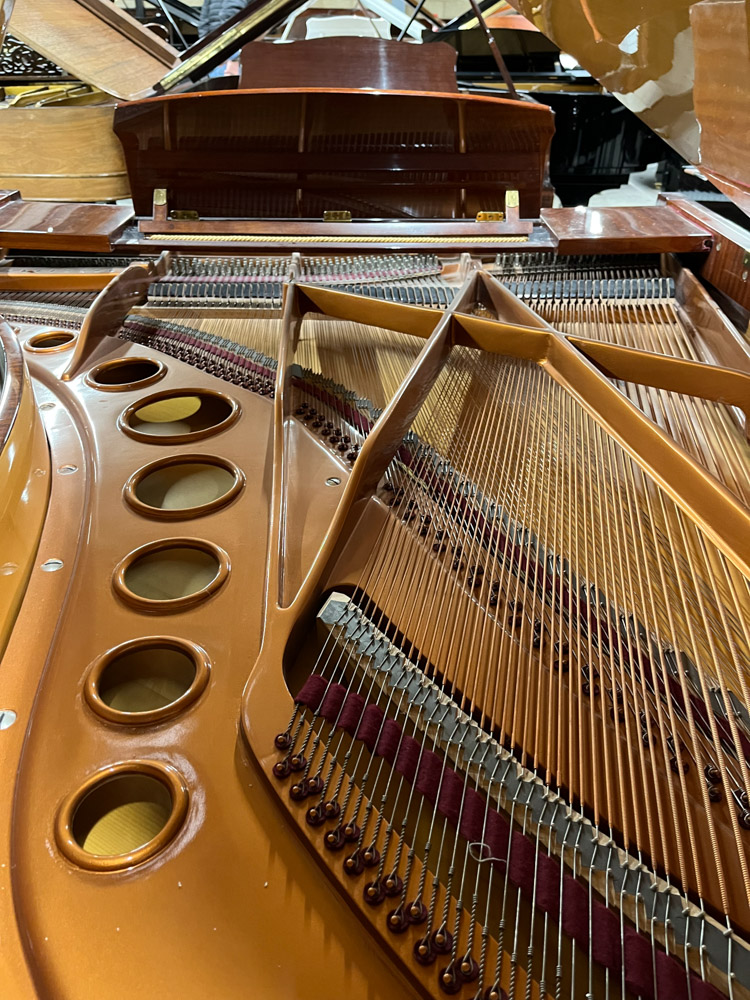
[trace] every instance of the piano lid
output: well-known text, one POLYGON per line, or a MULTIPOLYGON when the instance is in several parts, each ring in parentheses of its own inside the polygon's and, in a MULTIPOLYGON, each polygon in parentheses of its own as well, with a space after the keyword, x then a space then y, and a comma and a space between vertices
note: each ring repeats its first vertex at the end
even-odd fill
POLYGON ((566 52, 575 56, 580 64, 746 212, 750 211, 750 0, 637 0, 510 0, 514 7, 566 52))
POLYGON ((181 54, 109 0, 0 0, 0 33, 12 14, 12 30, 14 35, 79 79, 121 99, 128 100, 169 91, 204 78, 213 69, 238 51, 242 46, 276 25, 300 6, 304 0, 254 0, 224 24, 181 54))
POLYGON ((0 0, 0 49, 2 49, 10 18, 13 6, 13 0, 0 0))
POLYGON ((11 30, 13 35, 78 79, 118 98, 133 96, 158 80, 179 60, 177 51, 127 13, 108 0, 11 0, 11 30))

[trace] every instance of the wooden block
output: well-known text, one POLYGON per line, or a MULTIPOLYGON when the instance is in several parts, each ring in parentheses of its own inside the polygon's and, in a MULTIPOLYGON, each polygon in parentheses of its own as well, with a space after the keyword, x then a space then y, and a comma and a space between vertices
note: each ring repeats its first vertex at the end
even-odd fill
POLYGON ((611 254, 626 253, 699 252, 708 250, 712 237, 711 231, 693 220, 686 219, 665 205, 652 207, 594 208, 577 207, 573 208, 543 209, 541 213, 542 220, 558 241, 558 254, 606 253, 611 254))
POLYGON ((60 204, 49 202, 28 202, 18 199, 0 205, 0 247, 76 251, 110 252, 114 238, 120 234, 133 215, 132 210, 124 206, 85 204, 60 204))

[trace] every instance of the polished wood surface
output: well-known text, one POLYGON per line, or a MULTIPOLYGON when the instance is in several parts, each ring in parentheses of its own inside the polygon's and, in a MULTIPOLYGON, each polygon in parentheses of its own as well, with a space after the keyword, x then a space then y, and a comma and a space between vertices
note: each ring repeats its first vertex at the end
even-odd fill
POLYGON ((113 270, 105 270, 89 273, 74 272, 70 273, 64 270, 53 272, 35 272, 25 268, 14 269, 0 268, 0 291, 45 291, 98 292, 105 288, 120 272, 113 270))
POLYGON ((692 222, 705 227, 713 234, 711 250, 700 266, 701 277, 743 310, 750 311, 750 234, 744 230, 701 205, 675 196, 667 196, 666 200, 670 207, 692 222))
POLYGON ((24 374, 22 355, 10 327, 3 323, 0 327, 0 333, 3 337, 0 341, 0 453, 5 448, 11 428, 17 417, 21 398, 24 374))
POLYGON ((113 4, 107 4, 107 19, 102 18, 93 7, 70 0, 15 0, 12 17, 12 33, 52 61, 63 66, 73 76, 119 98, 126 99, 154 85, 177 60, 177 53, 173 48, 143 27, 135 19, 113 4))
POLYGON ((746 3, 741 0, 705 0, 641 0, 637 3, 623 3, 618 0, 573 0, 565 4, 555 0, 510 0, 511 5, 563 51, 576 57, 578 63, 690 163, 717 173, 715 182, 734 199, 747 205, 750 198, 750 174, 748 106, 750 67, 746 3))
POLYGON ((46 513, 49 490, 49 460, 41 417, 35 402, 32 387, 15 333, 0 315, 0 481, 4 485, 0 494, 0 537, 2 541, 2 571, 0 575, 0 658, 10 637, 31 570, 46 513))
POLYGON ((562 254, 657 252, 671 252, 675 253, 704 251, 709 248, 712 238, 711 231, 697 222, 688 220, 666 207, 656 206, 631 208, 567 208, 541 209, 541 219, 558 240, 558 252, 562 254))
POLYGON ((106 105, 99 107, 0 108, 0 187, 19 189, 24 198, 80 202, 123 199, 129 197, 129 186, 122 149, 112 129, 113 107, 106 105))
POLYGON ((709 3, 696 3, 691 7, 690 18, 695 59, 695 79, 693 89, 696 115, 700 123, 700 171, 746 212, 750 214, 750 178, 747 171, 750 158, 750 34, 747 27, 750 12, 744 0, 713 0, 709 3))
MULTIPOLYGON (((537 612, 562 643, 581 609, 537 584, 537 571, 561 589, 569 579, 591 579, 638 622, 658 597, 643 598, 628 585, 635 573, 652 573, 650 542, 668 549, 665 532, 628 532, 618 510, 646 476, 671 512, 668 527, 702 531, 717 558, 749 570, 747 510, 584 358, 593 358, 611 376, 734 403, 748 378, 659 357, 657 378, 650 378, 647 353, 560 334, 465 255, 449 274, 459 291, 448 312, 387 303, 313 284, 288 286, 282 332, 278 315, 256 321, 250 310, 236 318, 237 343, 218 308, 212 338, 199 339, 190 301, 180 315, 148 307, 128 318, 129 329, 180 330, 182 346, 197 343, 196 368, 168 354, 110 338, 34 355, 32 339, 46 304, 12 303, 50 435, 53 496, 38 559, 57 558, 63 565, 46 574, 37 563, 2 666, 3 695, 14 700, 19 722, 3 735, 4 762, 19 778, 0 787, 0 865, 14 859, 0 905, 0 970, 15 999, 127 1000, 152 994, 157 982, 164 997, 443 997, 438 978, 447 958, 426 966, 414 960, 423 925, 386 930, 391 901, 365 906, 363 884, 373 877, 344 875, 342 854, 322 847, 322 830, 305 822, 305 804, 289 800, 293 778, 285 784, 270 776, 292 710, 291 662, 312 640, 311 619, 330 588, 351 590, 377 558, 367 587, 381 614, 436 671, 423 683, 436 685, 447 669, 518 678, 519 699, 538 691, 571 722, 558 729, 574 780, 578 760, 597 762, 617 751, 624 771, 631 750, 629 724, 610 716, 607 685, 619 666, 629 714, 636 675, 617 663, 610 643, 569 642, 597 658, 602 690, 584 702, 574 658, 568 672, 553 669, 551 641, 531 646, 537 612), (501 510, 514 503, 518 543, 534 561, 544 536, 547 559, 535 569, 535 585, 509 572, 501 597, 523 593, 523 624, 500 648, 505 616, 486 611, 489 569, 476 586, 453 563, 457 549, 438 554, 408 513, 375 486, 412 426, 429 445, 437 434, 452 482, 464 483, 452 517, 467 561, 483 558, 465 506, 476 494, 484 504, 497 495, 489 469, 506 481, 501 510), (73 856, 61 845, 59 817, 95 774, 126 761, 172 767, 188 796, 184 822, 132 862, 73 856), (209 678, 196 699, 169 716, 123 720, 96 714, 87 693, 92 669, 123 643, 170 635, 199 645, 210 662, 209 678), (186 610, 123 601, 119 566, 140 545, 163 545, 170 537, 219 545, 227 555, 222 584, 186 610), (245 477, 230 504, 197 514, 173 509, 167 519, 132 506, 127 487, 159 458, 231 461, 245 477), (213 436, 134 438, 123 417, 154 394, 222 392, 235 403, 235 418, 213 436), (359 457, 346 457, 300 410, 323 386, 345 386, 344 400, 371 401, 381 418, 365 434, 359 457), (255 365, 277 357, 275 398, 219 381, 249 348, 255 365), (121 362, 150 364, 159 383, 96 386, 95 371, 121 362), (599 725, 606 750, 592 751, 584 727, 575 734, 578 711, 599 725), (519 518, 553 508, 556 538, 519 518), (199 942, 200 962, 185 961, 186 942, 199 942), (611 512, 611 540, 602 528, 602 508, 611 512), (606 461, 609 478, 589 480, 606 461), (18 985, 29 965, 34 985, 18 985)), ((647 751, 660 765, 620 798, 614 788, 605 801, 610 828, 645 802, 667 803, 674 773, 654 742, 647 751)), ((716 822, 722 851, 730 850, 732 797, 702 804, 702 757, 684 776, 696 823, 716 822)), ((576 852, 562 849, 589 898, 607 898, 616 916, 612 941, 632 925, 634 902, 577 868, 576 852)), ((489 929, 489 960, 482 979, 460 985, 461 1000, 483 996, 494 979, 497 921, 489 929)), ((510 996, 527 987, 525 962, 510 974, 508 937, 501 981, 510 996)), ((228 264, 236 277, 252 273, 253 260, 205 260, 222 282, 228 264)), ((458 929, 457 881, 434 889, 458 929)), ((747 926, 740 876, 728 868, 738 925, 747 926)), ((556 767, 551 727, 540 727, 542 769, 556 767)), ((690 600, 671 599, 669 615, 692 615, 694 627, 708 629, 690 600)), ((665 942, 661 912, 654 927, 640 921, 646 948, 665 942)), ((367 788, 359 819, 370 830, 380 808, 367 788)), ((592 954, 564 939, 565 975, 570 954, 584 970, 592 954)), ((356 783, 341 813, 351 816, 363 768, 340 774, 356 783)), ((465 893, 459 935, 464 950, 471 900, 465 893)), ((588 803, 592 770, 581 768, 581 800, 588 803)), ((445 706, 468 691, 460 673, 445 706)), ((478 958, 483 906, 478 910, 473 954, 478 958)), ((698 845, 701 869, 709 870, 709 844, 698 845)), ((643 505, 621 508, 646 526, 643 505)), ((527 899, 518 910, 524 925, 535 918, 527 899)), ((421 847, 409 881, 409 900, 420 870, 421 847)), ((610 997, 619 999, 621 975, 610 976, 610 997)), ((418 464, 408 465, 424 505, 418 464)), ((552 852, 560 851, 560 832, 549 834, 552 852)), ((568 796, 560 778, 548 794, 568 796)), ((644 830, 644 852, 659 831, 644 830)), ((309 750, 317 762, 326 737, 309 750)), ((529 981, 531 1000, 546 995, 529 981)), ((594 972, 594 996, 606 994, 594 972)))
POLYGON ((504 210, 507 190, 519 191, 521 217, 532 218, 539 213, 544 166, 553 128, 550 109, 530 103, 463 95, 448 96, 407 92, 372 93, 344 90, 243 91, 174 96, 117 106, 114 129, 123 145, 136 213, 150 215, 154 189, 166 189, 169 210, 191 210, 203 217, 258 218, 321 218, 325 210, 349 210, 354 218, 473 218, 481 210, 504 210))
POLYGON ((407 90, 444 93, 457 92, 456 75, 456 51, 444 42, 418 47, 411 43, 355 36, 323 38, 279 44, 253 42, 242 48, 240 89, 285 88, 354 88, 368 90, 407 90))
MULTIPOLYGON (((298 407, 299 397, 294 397, 288 367, 296 362, 295 345, 300 342, 300 315, 311 309, 335 316, 343 315, 338 310, 345 310, 348 319, 357 315, 357 302, 353 297, 350 300, 334 291, 307 287, 293 289, 294 300, 287 299, 278 374, 277 374, 275 441, 276 455, 271 525, 273 527, 268 551, 269 609, 261 655, 250 677, 243 703, 243 733, 252 751, 263 765, 270 784, 277 789, 282 813, 289 815, 299 826, 300 835, 308 843, 313 857, 332 874, 333 880, 369 931, 376 934, 395 962, 409 964, 409 943, 415 948, 416 961, 410 961, 416 987, 438 997, 438 983, 443 971, 433 961, 420 967, 417 950, 425 927, 403 928, 404 935, 390 934, 384 928, 391 918, 396 902, 379 901, 377 905, 368 905, 366 896, 363 902, 364 883, 376 876, 367 872, 358 879, 353 876, 361 873, 355 867, 354 872, 346 872, 347 846, 339 853, 339 865, 331 859, 331 853, 320 847, 321 833, 325 829, 325 819, 319 824, 309 811, 318 801, 318 790, 314 790, 307 797, 306 807, 300 802, 305 799, 304 789, 302 795, 294 794, 295 775, 284 776, 283 761, 287 750, 292 760, 291 771, 297 766, 292 754, 305 753, 299 769, 305 776, 324 774, 320 801, 339 801, 339 789, 345 789, 341 794, 341 811, 334 813, 328 825, 328 831, 344 828, 344 824, 358 823, 351 839, 353 851, 373 844, 381 859, 390 851, 396 850, 389 833, 384 832, 383 825, 373 825, 371 809, 381 810, 379 790, 369 764, 371 757, 364 758, 367 763, 355 772, 356 763, 348 767, 349 753, 331 751, 331 770, 328 771, 330 741, 326 743, 328 729, 323 736, 312 738, 317 729, 308 730, 300 715, 293 716, 291 698, 287 700, 286 709, 279 707, 276 726, 262 706, 281 703, 287 689, 279 671, 279 664, 291 664, 310 634, 312 616, 323 596, 338 588, 348 593, 366 592, 361 602, 354 598, 354 607, 373 609, 384 631, 388 629, 388 637, 394 645, 388 645, 389 652, 395 647, 429 664, 435 676, 441 679, 444 691, 447 682, 444 661, 455 655, 457 663, 464 659, 449 680, 465 696, 467 689, 482 691, 481 684, 471 688, 477 676, 482 674, 481 647, 486 643, 491 651, 497 650, 485 631, 475 644, 462 641, 459 637, 477 635, 470 621, 477 601, 476 577, 474 578, 474 594, 463 594, 460 611, 456 604, 447 600, 438 604, 440 614, 413 614, 411 609, 436 607, 431 602, 436 588, 451 587, 450 565, 457 552, 453 572, 464 573, 461 554, 469 561, 480 549, 472 549, 470 555, 463 543, 471 537, 468 531, 465 536, 453 537, 454 546, 445 557, 444 577, 433 553, 441 548, 430 545, 432 537, 428 531, 427 552, 419 551, 419 541, 411 545, 404 539, 410 529, 416 536, 419 531, 418 516, 425 508, 406 504, 402 510, 400 504, 382 498, 380 503, 366 500, 369 491, 379 479, 402 439, 402 426, 409 425, 400 410, 406 399, 398 392, 364 443, 357 462, 364 464, 355 467, 348 480, 328 535, 323 542, 314 566, 298 591, 286 586, 285 566, 287 562, 289 532, 294 530, 293 526, 304 523, 304 506, 296 507, 296 498, 291 497, 293 484, 299 479, 294 468, 294 453, 290 443, 293 440, 287 425, 295 422, 291 414, 300 412, 298 407), (292 717, 287 733, 292 735, 289 744, 279 743, 280 724, 292 717), (379 548, 381 561, 372 562, 372 552, 379 548), (385 535, 387 528, 384 525, 390 520, 393 530, 391 535, 385 535), (387 506, 397 508, 388 519, 387 506), (412 529, 406 527, 413 519, 418 526, 412 529), (272 766, 282 767, 281 773, 273 772, 272 766), (447 624, 435 618, 449 617, 447 624), (402 606, 407 592, 408 608, 402 606), (409 512, 418 511, 412 519, 409 512), (406 581, 401 589, 401 579, 406 581)), ((481 344, 483 349, 502 357, 509 355, 542 365, 545 372, 574 392, 577 398, 583 398, 589 415, 596 414, 598 422, 625 445, 630 455, 638 454, 639 462, 647 461, 647 475, 655 477, 658 482, 676 482, 675 472, 683 490, 707 488, 705 504, 702 505, 702 525, 707 523, 705 518, 713 516, 716 527, 723 518, 717 516, 715 504, 721 504, 726 499, 723 491, 710 477, 699 472, 678 447, 665 447, 667 437, 655 428, 645 416, 639 414, 637 420, 635 411, 617 390, 598 381, 599 377, 552 328, 543 329, 529 309, 529 318, 522 328, 518 319, 519 303, 509 294, 494 288, 493 303, 498 310, 497 318, 492 320, 466 314, 466 303, 457 298, 457 315, 454 318, 452 342, 477 347, 481 344), (505 299, 509 310, 509 315, 501 310, 505 299), (683 472, 677 473, 678 465, 683 472)), ((565 711, 571 712, 570 741, 575 743, 575 750, 570 751, 570 770, 573 774, 579 760, 596 760, 597 766, 602 762, 594 746, 587 742, 588 726, 576 724, 576 713, 585 711, 580 690, 576 696, 574 683, 565 684, 558 666, 558 675, 544 689, 558 705, 566 704, 565 711), (570 702, 578 696, 578 708, 570 702)), ((361 713, 380 698, 376 671, 389 668, 362 665, 357 647, 350 652, 353 660, 352 674, 347 674, 342 682, 343 689, 357 690, 357 708, 353 707, 355 718, 364 718, 361 713), (361 668, 365 676, 359 688, 353 672, 361 668)), ((438 320, 413 371, 413 395, 408 399, 415 409, 430 390, 434 377, 435 355, 438 355, 446 332, 443 320, 438 320)), ((529 637, 517 640, 522 647, 510 675, 522 674, 539 654, 533 652, 530 638, 531 620, 516 627, 528 630, 529 637)), ((465 896, 462 903, 468 914, 462 926, 460 942, 452 955, 464 956, 481 929, 473 925, 475 910, 472 908, 470 916, 465 896)), ((747 510, 739 504, 734 508, 738 519, 733 530, 724 534, 724 545, 734 545, 737 529, 743 535, 744 567, 750 566, 747 544, 747 510)), ((739 877, 740 864, 734 862, 734 877, 729 879, 732 904, 744 926, 748 924, 747 896, 733 879, 739 877)), ((690 779, 691 808, 695 807, 697 822, 704 823, 703 776, 700 766, 690 779)), ((604 718, 608 718, 608 706, 605 699, 601 709, 603 715, 602 729, 608 731, 606 739, 618 739, 624 756, 631 735, 618 726, 615 712, 615 725, 610 727, 604 718)), ((651 793, 629 783, 621 799, 623 814, 636 801, 638 810, 651 793)), ((573 511, 581 513, 575 500, 571 500, 572 481, 564 476, 559 484, 549 486, 552 494, 559 488, 558 502, 571 506, 573 511)), ((513 984, 522 993, 525 985, 523 975, 526 969, 514 964, 509 979, 501 981, 510 996, 518 996, 513 984)), ((660 765, 656 779, 659 789, 654 797, 662 803, 673 772, 665 760, 660 765)), ((394 898, 407 908, 405 900, 421 899, 419 873, 411 870, 411 855, 406 869, 420 888, 405 888, 403 898, 398 889, 394 898)), ((370 303, 359 302, 359 318, 386 326, 385 310, 376 311, 370 303)), ((625 480, 617 477, 609 483, 606 492, 611 488, 613 510, 624 504, 625 480)), ((435 921, 427 923, 427 933, 439 922, 441 913, 448 914, 448 909, 442 910, 442 899, 425 894, 425 903, 429 902, 435 921)), ((734 848, 731 830, 731 808, 723 816, 722 843, 730 856, 734 848)), ((341 660, 346 661, 346 655, 331 654, 326 646, 319 663, 327 659, 334 662, 330 676, 343 678, 341 660)), ((475 984, 461 982, 453 992, 466 998, 481 995, 487 980, 480 980, 480 989, 475 991, 475 984)), ((712 870, 707 841, 698 847, 701 867, 712 870)), ((588 516, 583 517, 584 528, 579 530, 592 533, 591 548, 601 554, 606 561, 603 547, 596 543, 588 516)), ((525 478, 521 470, 527 467, 521 462, 518 477, 510 476, 511 490, 524 490, 525 478)), ((497 674, 498 658, 490 653, 486 661, 487 677, 494 679, 497 674)), ((406 709, 392 707, 391 700, 399 698, 399 693, 387 693, 381 703, 395 714, 406 709)), ((435 395, 434 404, 443 418, 449 393, 435 395)), ((582 436, 576 419, 572 426, 576 429, 565 432, 577 442, 576 462, 582 436)), ((411 493, 408 475, 402 480, 404 492, 417 505, 416 490, 411 493)), ((377 869, 377 878, 391 871, 391 856, 377 869)), ((540 506, 550 503, 550 492, 545 487, 538 494, 540 506)), ((610 980, 613 995, 620 996, 620 974, 610 980)), ((465 418, 467 408, 463 399, 456 406, 457 419, 465 418)), ((479 381, 466 380, 472 386, 472 403, 476 406, 479 381)), ((371 642, 372 631, 367 631, 363 620, 363 647, 371 642)), ((589 462, 581 456, 580 467, 583 476, 589 475, 589 462)), ((477 445, 476 461, 480 466, 486 453, 480 444, 477 445)), ((648 359, 640 352, 640 372, 647 373, 648 359)), ((620 567, 611 563, 603 572, 612 574, 614 580, 620 567)), ((518 364, 519 378, 529 376, 527 364, 518 364)), ((523 681, 518 681, 514 696, 523 699, 523 681)), ((325 665, 322 668, 326 674, 321 690, 328 694, 327 681, 329 680, 325 665)), ((540 419, 540 410, 535 406, 531 420, 535 423, 540 419)), ((548 460, 554 469, 558 460, 545 459, 539 466, 546 469, 548 460)), ((541 741, 548 739, 557 751, 554 736, 545 733, 541 741)), ((448 726, 443 738, 447 744, 451 739, 451 726, 448 726)), ((457 942, 459 921, 450 924, 457 942)), ((572 974, 573 961, 566 961, 565 974, 572 974)), ((576 953, 576 961, 587 961, 583 951, 576 953)), ((450 461, 451 476, 462 482, 450 461)), ((686 493, 680 496, 680 507, 685 510, 686 493)), ((546 656, 551 658, 550 645, 542 640, 541 645, 547 647, 546 656)), ((738 838, 737 854, 742 857, 742 840, 738 838)), ((360 629, 359 619, 354 619, 354 634, 360 629)), ((461 822, 454 812, 451 821, 454 826, 461 822)), ((466 523, 463 507, 457 521, 466 523)), ((506 705, 497 711, 507 711, 510 720, 511 708, 506 705)), ((432 717, 429 715, 423 724, 426 732, 432 717)), ((510 445, 509 454, 515 455, 515 441, 510 445)), ((555 704, 550 708, 550 718, 555 719, 555 704)), ((706 816, 705 823, 715 823, 713 816, 706 816)), ((620 933, 621 924, 617 922, 613 934, 620 933)), ((615 351, 621 359, 630 352, 615 351)), ((474 300, 482 300, 479 293, 474 289, 474 300)), ((710 886, 716 900, 717 884, 710 886)), ((502 857, 497 859, 502 866, 508 863, 502 857)), ((288 672, 285 682, 293 688, 288 672)), ((721 934, 720 927, 712 927, 713 932, 721 934)), ((487 710, 481 700, 479 711, 487 710)), ((558 438, 553 447, 558 455, 558 438)), ((571 995, 579 995, 579 991, 571 989, 571 995)), ((550 668, 549 677, 554 678, 554 670, 550 668)), ((563 422, 556 426, 563 433, 563 422)), ((559 782, 570 793, 566 782, 559 782)), ((373 873, 378 865, 377 859, 373 864, 373 873)), ((338 704, 331 717, 335 720, 338 704)), ((513 722, 515 723, 515 704, 513 705, 513 722)), ((588 795, 581 796, 582 801, 588 801, 588 795)), ((524 863, 533 864, 532 856, 524 863)), ((593 879, 588 880, 590 893, 593 879)), ((424 847, 425 858, 430 847, 424 847)), ((600 496, 595 488, 592 496, 600 496)), ((450 756, 450 748, 442 752, 450 756)), ((385 802, 388 789, 382 794, 385 802)), ((619 551, 625 561, 624 549, 619 551)), ((587 702, 585 712, 591 711, 587 702)), ((395 326, 393 319, 387 326, 395 326)), ((342 721, 342 728, 350 724, 342 721)), ((528 834, 524 817, 524 831, 528 834)), ((453 829, 448 836, 453 839, 453 829)), ((524 910, 522 920, 527 920, 524 910)), ((505 947, 511 949, 506 939, 505 947)), ((435 745, 431 738, 428 745, 435 745)), ((534 754, 535 763, 540 759, 534 754)), ((534 683, 530 687, 538 691, 534 683)), ((419 708, 413 715, 419 716, 419 708)), ((627 721, 624 712, 622 722, 627 721)), ((531 780, 539 780, 535 774, 531 780)), ((576 861, 570 862, 575 869, 576 861)), ((593 451, 589 456, 594 461, 593 451)), ((313 726, 318 727, 314 719, 313 726)))
POLYGON ((293 250, 316 255, 335 253, 414 252, 455 254, 467 249, 475 253, 496 253, 500 251, 555 250, 555 239, 546 227, 536 223, 527 236, 493 234, 490 226, 478 225, 469 231, 472 235, 452 236, 452 223, 433 224, 432 233, 426 225, 397 219, 361 225, 375 235, 355 236, 357 224, 308 223, 316 228, 315 235, 293 227, 306 224, 280 220, 272 224, 258 222, 256 233, 248 233, 252 223, 240 222, 237 226, 225 220, 215 221, 218 231, 211 232, 215 223, 206 222, 202 233, 195 231, 201 224, 186 225, 184 231, 161 231, 149 221, 142 220, 138 226, 128 226, 113 245, 121 252, 140 254, 166 250, 196 253, 287 253, 293 250), (415 230, 423 229, 424 235, 415 235, 415 230), (144 232, 140 227, 157 231, 144 232))
MULTIPOLYGON (((119 413, 152 390, 102 392, 82 381, 61 385, 57 378, 65 356, 28 356, 41 391, 41 400, 57 402, 48 424, 52 469, 75 464, 75 474, 52 476, 53 494, 38 558, 59 557, 63 569, 49 574, 36 567, 3 664, 3 693, 20 720, 2 736, 3 762, 17 761, 25 749, 20 782, 28 791, 46 773, 45 790, 21 796, 23 816, 13 809, 14 781, 3 782, 0 792, 0 860, 2 867, 0 972, 13 1000, 42 996, 93 1000, 141 997, 257 997, 366 997, 377 1000, 404 996, 404 981, 376 954, 341 900, 324 891, 292 828, 283 828, 257 767, 237 740, 237 719, 249 661, 258 651, 268 499, 262 484, 272 475, 269 442, 272 402, 171 358, 159 387, 180 391, 223 389, 239 403, 240 415, 230 428, 205 441, 167 446, 169 454, 220 454, 244 471, 248 484, 233 504, 194 521, 160 522, 139 515, 122 500, 123 485, 133 472, 166 454, 164 444, 133 441, 116 428, 119 413), (60 857, 49 822, 64 796, 92 774, 92 761, 108 763, 135 757, 157 760, 172 756, 189 792, 188 815, 175 840, 143 867, 108 874, 85 872, 60 857), (107 724, 80 700, 84 668, 112 646, 136 636, 161 634, 191 638, 206 651, 211 667, 208 689, 184 714, 160 724, 137 727, 107 724), (176 535, 210 538, 232 559, 229 579, 216 595, 188 613, 149 614, 121 602, 109 586, 114 565, 137 545, 176 535), (47 735, 64 705, 69 713, 71 744, 64 749, 47 735), (303 964, 290 959, 289 927, 301 928, 309 957, 303 964), (54 899, 66 910, 54 931, 44 928, 54 899), (40 942, 31 953, 12 947, 19 927, 25 939, 40 942), (200 941, 200 962, 185 961, 186 944, 200 941), (51 602, 59 611, 42 622, 39 609, 51 602), (38 697, 39 672, 46 661, 51 669, 38 697), (39 741, 25 740, 31 716, 39 741), (155 904, 144 905, 143 888, 147 883, 155 904), (88 622, 82 629, 79 613, 85 599, 88 622), (219 865, 220 857, 232 857, 231 870, 219 865), (93 947, 99 933, 108 945, 93 947)), ((321 483, 340 472, 341 464, 311 440, 299 442, 308 482, 321 483)), ((91 363, 130 358, 162 359, 158 351, 111 340, 91 363)), ((311 530, 322 533, 337 499, 337 490, 328 490, 310 516, 311 530)), ((39 328, 27 321, 21 330, 24 344, 39 328)))
POLYGON ((53 250, 106 252, 111 249, 113 240, 123 229, 132 216, 131 210, 124 206, 84 204, 65 204, 23 201, 15 191, 4 200, 0 201, 0 248, 20 247, 32 249, 38 247, 53 250))

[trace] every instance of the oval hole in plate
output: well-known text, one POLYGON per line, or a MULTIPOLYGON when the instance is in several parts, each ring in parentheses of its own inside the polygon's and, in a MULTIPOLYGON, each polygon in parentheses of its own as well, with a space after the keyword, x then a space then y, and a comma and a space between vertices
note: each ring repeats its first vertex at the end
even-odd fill
POLYGON ((88 854, 111 857, 130 853, 152 841, 164 827, 171 813, 172 803, 169 790, 159 779, 139 774, 125 774, 105 780, 91 790, 80 803, 73 816, 72 831, 76 843, 88 854))
POLYGON ((123 654, 109 664, 100 677, 98 688, 99 695, 104 703, 118 712, 131 713, 142 713, 160 709, 172 704, 184 695, 195 680, 195 664, 191 658, 179 650, 154 647, 123 654))
POLYGON ((71 347, 76 339, 77 335, 74 331, 58 329, 44 329, 31 336, 26 342, 27 350, 38 353, 63 351, 71 347))
POLYGON ((120 417, 120 426, 124 432, 139 440, 166 443, 174 443, 206 437, 223 429, 235 419, 239 412, 239 405, 229 397, 220 393, 205 390, 177 391, 166 393, 156 394, 129 406, 120 417))
POLYGON ((142 863, 164 848, 175 835, 187 813, 188 797, 187 789, 179 774, 172 767, 156 761, 141 760, 115 764, 91 776, 78 791, 67 797, 58 814, 56 825, 56 841, 65 855, 81 867, 101 871, 113 871, 142 863))
POLYGON ((150 543, 130 553, 115 569, 114 586, 119 596, 127 602, 151 611, 170 611, 193 606, 216 592, 227 579, 229 572, 229 561, 225 552, 213 543, 201 539, 173 538, 150 543))
POLYGON ((160 361, 147 358, 130 358, 126 357, 103 362, 87 373, 85 380, 90 386, 106 391, 123 391, 135 388, 141 388, 154 383, 163 377, 166 373, 166 366, 160 361))
POLYGON ((84 691, 90 707, 107 721, 124 724, 149 724, 173 717, 195 701, 205 689, 209 677, 210 665, 205 651, 193 643, 172 636, 155 636, 132 640, 112 649, 94 661, 87 674, 84 691))
POLYGON ((125 500, 140 513, 163 518, 179 518, 199 516, 216 510, 232 501, 244 486, 244 474, 230 462, 214 456, 187 456, 174 456, 141 469, 131 477, 125 487, 125 500))

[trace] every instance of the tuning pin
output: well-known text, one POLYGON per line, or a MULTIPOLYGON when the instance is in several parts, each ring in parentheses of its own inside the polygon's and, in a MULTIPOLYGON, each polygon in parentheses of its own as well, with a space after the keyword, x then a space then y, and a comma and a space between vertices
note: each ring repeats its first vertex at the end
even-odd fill
POLYGON ((308 809, 305 815, 306 821, 310 826, 316 827, 321 825, 326 819, 323 807, 321 804, 315 806, 308 809))
POLYGON ((291 786, 289 794, 294 801, 303 801, 307 794, 304 780, 300 782, 296 782, 291 786))
POLYGON ((383 880, 383 886, 385 893, 388 897, 394 898, 400 895, 403 890, 403 882, 400 876, 394 873, 392 873, 383 880))
POLYGON ((341 810, 340 804, 335 800, 331 800, 323 804, 325 816, 329 820, 337 818, 340 814, 341 810))
POLYGON ((463 981, 456 963, 452 961, 445 969, 441 970, 439 977, 439 983, 442 991, 449 995, 453 995, 458 993, 464 985, 463 981))
POLYGON ((336 828, 325 834, 324 841, 325 847, 331 851, 337 851, 343 848, 346 843, 342 826, 338 825, 336 828))
POLYGON ((311 795, 320 794, 323 789, 323 781, 319 774, 308 778, 304 782, 307 795, 311 795))
POLYGON ((453 934, 443 925, 433 932, 431 940, 434 950, 440 954, 450 954, 453 944, 453 934))
POLYGON ((386 897, 386 893, 383 885, 380 879, 372 882, 367 883, 363 891, 363 896, 364 900, 368 905, 375 906, 383 902, 386 897))
POLYGON ((714 763, 710 763, 705 766, 704 772, 706 780, 710 785, 718 785, 721 781, 721 776, 718 768, 714 763))
POLYGON ((344 828, 344 837, 347 842, 355 842, 359 840, 361 830, 358 824, 349 821, 344 828))
POLYGON ((362 851, 362 858, 365 866, 369 868, 377 866, 380 862, 380 852, 375 847, 371 846, 362 851))
POLYGON ((364 869, 364 862, 360 851, 357 849, 349 856, 344 860, 344 870, 347 875, 354 876, 361 874, 364 869))
POLYGON ((459 966, 460 975, 464 982, 472 982, 478 978, 479 972, 479 965, 470 952, 467 952, 461 960, 459 966))
POLYGON ((492 986, 488 987, 483 996, 483 1000, 508 1000, 507 993, 500 987, 498 983, 494 983, 492 986))
POLYGON ((510 627, 519 628, 523 625, 523 603, 519 600, 515 600, 508 603, 508 609, 509 613, 507 621, 510 627))
POLYGON ((414 943, 413 953, 416 961, 420 964, 426 966, 433 963, 436 959, 437 955, 433 948, 430 935, 426 935, 414 943))
POLYGON ((562 643, 556 642, 554 646, 555 659, 553 661, 553 668, 559 671, 561 668, 563 673, 569 672, 569 646, 567 642, 563 641, 562 643))
POLYGON ((390 932, 398 934, 403 933, 410 927, 410 922, 404 911, 403 905, 400 905, 397 909, 390 912, 387 919, 387 926, 390 932))
POLYGON ((541 618, 534 618, 534 630, 531 639, 531 644, 536 650, 542 645, 542 637, 544 634, 544 627, 541 618))
POLYGON ((272 770, 274 775, 277 779, 282 779, 287 777, 290 773, 290 761, 289 757, 285 757, 284 759, 275 763, 272 770))

